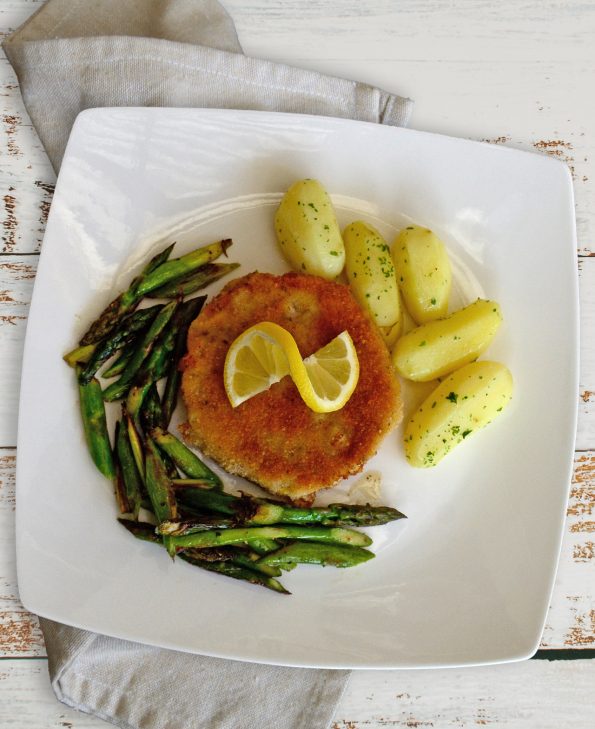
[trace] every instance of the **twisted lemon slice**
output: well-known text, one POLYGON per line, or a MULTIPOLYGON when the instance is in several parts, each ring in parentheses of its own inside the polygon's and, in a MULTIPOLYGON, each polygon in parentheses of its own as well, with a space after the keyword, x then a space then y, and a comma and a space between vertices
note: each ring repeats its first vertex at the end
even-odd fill
POLYGON ((261 322, 242 333, 231 345, 226 356, 224 371, 224 386, 232 407, 236 407, 253 396, 268 389, 273 384, 290 374, 304 402, 316 413, 332 412, 341 409, 348 401, 356 387, 359 376, 359 364, 354 344, 348 332, 344 331, 315 353, 303 360, 293 336, 281 326, 271 322, 261 322))

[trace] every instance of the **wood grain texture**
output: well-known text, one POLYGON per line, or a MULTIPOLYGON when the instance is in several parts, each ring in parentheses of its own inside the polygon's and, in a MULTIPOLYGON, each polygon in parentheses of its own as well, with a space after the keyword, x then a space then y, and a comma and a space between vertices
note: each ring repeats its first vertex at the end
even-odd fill
POLYGON ((9 449, 0 449, 0 658, 45 655, 45 650, 36 617, 32 615, 22 607, 19 600, 16 576, 14 515, 15 509, 15 479, 16 451, 9 449))
POLYGON ((28 311, 34 284, 37 262, 37 256, 0 256, 0 432, 0 446, 16 446, 18 402, 20 387, 20 374, 28 311))
POLYGON ((384 671, 375 673, 373 677, 363 672, 354 673, 345 696, 337 708, 331 729, 444 729, 451 727, 467 729, 488 726, 492 729, 522 729, 526 727, 545 729, 558 729, 571 726, 575 729, 592 729, 595 710, 595 693, 591 690, 595 677, 595 661, 532 661, 514 664, 467 669, 392 672, 384 671), (587 695, 582 696, 583 686, 587 695))
MULTIPOLYGON (((595 710, 595 661, 579 660, 575 661, 533 661, 510 665, 458 670, 380 671, 353 673, 346 692, 337 707, 330 729, 444 729, 451 727, 466 729, 488 726, 492 729, 560 729, 571 726, 575 729, 592 729, 595 710)), ((98 719, 72 710, 56 701, 50 688, 45 661, 37 660, 23 661, 8 660, 0 662, 0 726, 4 729, 100 729, 106 725, 98 719)), ((196 729, 190 726, 178 727, 172 724, 177 729, 196 729)), ((248 726, 237 729, 257 729, 248 726)))

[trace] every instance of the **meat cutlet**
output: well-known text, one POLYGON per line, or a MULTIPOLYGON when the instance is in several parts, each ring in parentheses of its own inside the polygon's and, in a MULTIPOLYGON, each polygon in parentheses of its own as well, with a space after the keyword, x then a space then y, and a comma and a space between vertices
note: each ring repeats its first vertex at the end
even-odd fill
POLYGON ((375 452, 386 433, 397 424, 401 416, 399 387, 387 350, 375 325, 354 299, 348 287, 315 276, 290 273, 280 276, 255 272, 230 282, 203 310, 190 327, 188 338, 188 352, 182 363, 182 390, 189 421, 181 427, 184 438, 227 470, 257 483, 271 492, 294 499, 301 499, 361 470, 364 464, 375 452), (223 373, 226 354, 233 341, 247 328, 262 321, 276 322, 293 335, 304 358, 321 348, 344 330, 348 331, 354 342, 360 365, 360 377, 354 392, 345 406, 337 412, 316 414, 305 405, 291 379, 287 377, 235 408, 231 407, 224 388, 223 373))

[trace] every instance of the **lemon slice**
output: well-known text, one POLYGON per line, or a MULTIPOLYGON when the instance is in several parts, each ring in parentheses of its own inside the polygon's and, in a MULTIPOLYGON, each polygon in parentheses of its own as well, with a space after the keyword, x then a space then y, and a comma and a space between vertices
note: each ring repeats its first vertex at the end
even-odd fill
POLYGON ((265 390, 288 374, 290 374, 303 400, 313 411, 321 413, 334 411, 343 407, 352 395, 359 377, 359 364, 354 344, 348 332, 343 332, 313 355, 303 360, 293 336, 282 327, 271 322, 262 322, 249 328, 234 341, 227 353, 224 369, 224 385, 232 407, 236 407, 246 400, 265 390))

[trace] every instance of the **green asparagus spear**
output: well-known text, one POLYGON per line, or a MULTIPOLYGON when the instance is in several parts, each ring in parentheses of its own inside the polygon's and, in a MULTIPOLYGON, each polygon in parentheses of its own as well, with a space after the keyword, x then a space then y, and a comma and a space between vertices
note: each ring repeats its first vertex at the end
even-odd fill
POLYGON ((146 433, 163 426, 163 414, 161 400, 158 393, 157 385, 154 381, 150 386, 145 396, 140 409, 140 418, 143 429, 146 433))
POLYGON ((280 546, 279 543, 269 539, 251 539, 249 543, 250 548, 255 552, 261 556, 277 550, 280 546))
POLYGON ((116 446, 113 453, 114 463, 116 472, 115 483, 115 494, 119 512, 122 514, 130 513, 131 509, 131 506, 127 496, 122 469, 122 465, 118 456, 117 443, 120 436, 121 425, 120 421, 117 421, 115 427, 115 438, 116 446))
POLYGON ((102 372, 102 377, 107 379, 115 377, 121 374, 134 354, 140 342, 140 338, 137 337, 133 342, 123 348, 120 354, 113 363, 102 372))
POLYGON ((128 438, 137 468, 143 482, 144 484, 145 476, 145 464, 144 451, 142 439, 135 424, 134 420, 127 411, 123 407, 123 416, 126 426, 128 438))
POLYGON ((256 497, 246 493, 236 496, 225 493, 222 498, 205 490, 200 481, 186 480, 182 479, 174 481, 174 487, 180 489, 180 499, 188 503, 189 507, 199 511, 212 511, 235 517, 235 526, 263 526, 275 524, 315 524, 323 526, 347 527, 352 526, 371 526, 383 524, 406 517, 403 513, 393 508, 384 506, 333 504, 323 507, 302 508, 271 500, 256 497), (193 484, 199 488, 192 488, 193 484))
POLYGON ((79 346, 62 357, 69 366, 74 367, 78 364, 86 364, 92 356, 96 347, 95 343, 84 346, 79 346))
POLYGON ((325 565, 330 565, 341 568, 351 567, 372 559, 375 555, 370 551, 361 547, 332 544, 325 544, 305 542, 292 542, 276 551, 261 557, 258 563, 262 565, 277 566, 284 568, 288 565, 302 563, 325 565))
MULTIPOLYGON (((270 576, 271 566, 258 566, 250 560, 250 566, 246 561, 246 566, 236 563, 234 557, 242 562, 241 553, 234 554, 229 548, 217 549, 189 550, 180 556, 189 563, 207 570, 267 587, 277 592, 289 594, 275 578, 270 576)), ((121 518, 117 520, 136 538, 154 543, 161 544, 161 540, 151 525, 121 518)))
POLYGON ((138 277, 133 280, 128 289, 113 300, 93 323, 87 332, 80 341, 80 345, 87 345, 96 343, 112 333, 124 315, 134 310, 144 294, 138 290, 142 281, 154 271, 166 262, 173 248, 173 243, 163 251, 153 257, 138 277))
POLYGON ((116 450, 124 487, 124 491, 129 507, 127 511, 131 513, 137 520, 143 496, 143 482, 136 463, 129 437, 128 429, 125 421, 122 423, 118 422, 116 433, 116 450))
POLYGON ((179 469, 192 479, 198 479, 211 483, 213 488, 222 489, 222 483, 219 477, 212 471, 188 448, 183 443, 170 433, 156 428, 151 435, 159 447, 169 455, 174 461, 179 469))
POLYGON ((282 594, 290 594, 275 578, 259 573, 251 569, 233 564, 229 562, 210 562, 198 560, 183 554, 180 557, 189 563, 207 570, 245 581, 263 586, 282 594))
POLYGON ((225 547, 208 549, 195 549, 187 550, 184 554, 192 558, 202 561, 226 561, 242 567, 246 567, 271 577, 276 577, 282 574, 279 567, 259 563, 260 555, 252 550, 236 546, 225 547))
MULTIPOLYGON (((114 462, 107 427, 105 409, 100 385, 97 379, 93 378, 86 384, 79 383, 79 394, 81 411, 84 430, 89 451, 94 462, 100 472, 109 479, 114 479, 116 475, 114 462)), ((77 378, 80 374, 80 368, 77 366, 77 378)))
POLYGON ((195 273, 181 279, 175 279, 171 282, 152 291, 148 295, 149 298, 175 298, 179 296, 188 296, 204 288, 214 282, 227 275, 240 266, 238 263, 208 263, 201 267, 195 273))
POLYGON ((137 422, 144 400, 154 383, 164 376, 171 360, 171 354, 174 349, 177 335, 181 327, 185 326, 185 318, 192 308, 181 304, 154 346, 152 350, 134 379, 134 383, 127 394, 127 410, 137 422))
POLYGON ((162 540, 155 532, 154 526, 145 522, 140 522, 133 520, 122 518, 118 518, 119 523, 122 525, 137 538, 146 541, 162 545, 162 540))
MULTIPOLYGON (((258 504, 256 499, 246 495, 231 502, 236 510, 235 518, 219 519, 216 528, 230 528, 236 526, 261 526, 285 524, 295 524, 329 526, 372 526, 386 523, 406 516, 389 507, 363 507, 337 504, 324 508, 300 508, 269 502, 258 504)), ((204 514, 185 521, 162 523, 160 533, 175 536, 180 536, 215 527, 209 526, 213 518, 204 514)))
POLYGON ((231 239, 225 239, 209 245, 204 246, 181 257, 164 263, 145 276, 136 288, 136 292, 143 297, 152 291, 173 281, 187 276, 194 272, 202 266, 214 260, 225 253, 232 244, 231 239))
POLYGON ((300 508, 263 499, 249 499, 246 506, 247 498, 244 494, 244 504, 238 504, 238 511, 249 510, 251 503, 254 509, 253 513, 246 515, 242 522, 247 525, 294 524, 317 524, 325 526, 371 526, 383 524, 402 518, 406 518, 404 514, 393 508, 384 506, 333 504, 323 507, 300 508))
POLYGON ((173 479, 172 482, 175 490, 176 496, 182 506, 195 512, 203 513, 206 510, 225 515, 234 516, 236 512, 233 505, 236 499, 236 497, 214 488, 210 482, 203 482, 195 480, 190 480, 190 485, 188 480, 173 479), (202 483, 202 487, 198 485, 202 483))
POLYGON ((156 530, 158 534, 168 536, 182 536, 212 529, 226 529, 234 526, 234 521, 220 516, 201 516, 190 520, 184 521, 179 521, 167 520, 160 523, 156 530))
POLYGON ((127 365, 120 378, 114 383, 107 387, 103 394, 106 401, 113 401, 121 398, 127 393, 134 378, 137 374, 143 363, 154 347, 159 335, 164 329, 174 313, 178 305, 178 301, 173 301, 163 307, 159 313, 155 318, 134 355, 127 365))
POLYGON ((262 538, 277 539, 305 540, 338 544, 349 544, 355 546, 369 546, 372 540, 364 533, 341 528, 332 527, 285 526, 273 527, 253 527, 203 531, 185 536, 169 537, 172 545, 178 551, 190 548, 199 548, 234 544, 262 538))
POLYGON ((181 373, 179 369, 179 363, 187 348, 187 337, 189 326, 199 314, 207 298, 202 296, 183 303, 175 316, 177 329, 174 347, 168 369, 167 379, 162 402, 164 429, 168 426, 172 415, 177 405, 178 396, 181 378, 181 373))
POLYGON ((162 307, 158 306, 153 306, 132 313, 124 317, 113 333, 97 344, 81 376, 83 383, 88 382, 95 374, 104 362, 119 350, 136 339, 137 335, 151 323, 162 307))
POLYGON ((145 483, 153 509, 154 514, 159 522, 166 520, 176 520, 178 514, 177 505, 173 489, 165 467, 159 453, 158 449, 151 439, 147 438, 145 444, 145 462, 146 466, 145 483))
POLYGON ((283 571, 279 567, 272 565, 261 563, 258 560, 258 555, 253 553, 237 550, 237 554, 232 558, 231 562, 235 565, 257 571, 270 577, 277 577, 281 575, 283 571))

